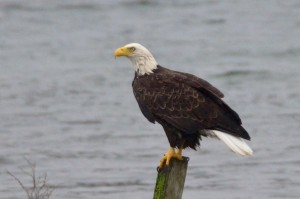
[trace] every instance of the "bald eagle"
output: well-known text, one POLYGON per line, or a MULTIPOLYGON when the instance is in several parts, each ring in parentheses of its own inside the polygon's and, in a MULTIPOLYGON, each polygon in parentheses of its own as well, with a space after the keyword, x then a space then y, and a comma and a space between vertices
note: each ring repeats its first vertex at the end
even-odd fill
POLYGON ((201 136, 217 138, 224 142, 233 152, 244 156, 253 154, 252 149, 245 143, 243 139, 250 140, 250 137, 246 130, 241 126, 242 122, 238 114, 225 103, 222 99, 224 96, 222 92, 206 81, 191 74, 171 70, 158 65, 152 54, 143 46, 137 43, 131 43, 117 49, 114 53, 114 57, 124 56, 128 57, 132 63, 135 70, 135 75, 132 84, 133 92, 142 113, 147 118, 149 122, 161 124, 167 136, 170 146, 169 150, 163 155, 157 170, 162 170, 165 166, 169 166, 171 158, 182 160, 182 150, 186 148, 191 148, 195 150, 200 144, 201 136))

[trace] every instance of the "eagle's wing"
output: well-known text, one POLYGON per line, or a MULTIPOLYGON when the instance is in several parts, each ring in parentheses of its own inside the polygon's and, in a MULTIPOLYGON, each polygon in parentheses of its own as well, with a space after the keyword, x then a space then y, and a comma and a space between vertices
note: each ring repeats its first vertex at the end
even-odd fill
POLYGON ((174 79, 180 82, 184 82, 194 88, 198 89, 202 89, 211 93, 212 94, 216 95, 217 97, 222 98, 224 97, 224 95, 220 90, 213 86, 208 82, 198 77, 191 74, 174 71, 169 71, 171 70, 167 71, 173 73, 173 79, 174 79))
POLYGON ((247 139, 249 136, 245 130, 240 126, 241 122, 237 114, 224 103, 220 98, 223 94, 204 80, 192 78, 184 73, 174 72, 168 72, 153 74, 148 76, 140 77, 140 79, 133 82, 133 91, 140 108, 145 117, 151 122, 157 121, 162 124, 166 124, 174 127, 188 134, 195 133, 203 129, 214 129, 224 131, 234 135, 247 139))
POLYGON ((193 92, 191 88, 183 83, 177 82, 168 78, 172 77, 164 73, 163 75, 154 74, 150 76, 140 77, 140 80, 135 80, 133 84, 133 88, 134 94, 141 110, 144 116, 151 122, 156 121, 160 123, 166 123, 179 129, 187 133, 191 133, 202 127, 200 126, 199 120, 191 111, 206 100, 195 91, 193 92))

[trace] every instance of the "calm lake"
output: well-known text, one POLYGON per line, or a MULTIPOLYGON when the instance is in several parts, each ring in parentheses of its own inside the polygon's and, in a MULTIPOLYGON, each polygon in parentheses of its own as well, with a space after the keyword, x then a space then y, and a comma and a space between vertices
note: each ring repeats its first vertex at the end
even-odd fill
POLYGON ((132 42, 141 43, 151 51, 160 65, 176 70, 192 73, 207 80, 223 92, 227 103, 238 112, 252 139, 249 145, 254 149, 254 156, 245 158, 235 155, 221 141, 203 138, 199 151, 185 150, 184 155, 190 158, 183 198, 230 199, 300 198, 300 57, 300 1, 241 1, 189 0, 185 1, 133 0, 0 0, 0 199, 26 198, 26 194, 15 180, 7 174, 7 170, 14 174, 27 186, 31 185, 30 179, 23 171, 30 171, 26 159, 36 164, 37 174, 42 176, 46 173, 50 185, 56 187, 50 199, 119 199, 152 198, 159 160, 169 147, 167 139, 161 126, 149 123, 141 113, 132 93, 131 83, 134 73, 130 61, 125 58, 114 59, 113 53, 116 48, 132 42))

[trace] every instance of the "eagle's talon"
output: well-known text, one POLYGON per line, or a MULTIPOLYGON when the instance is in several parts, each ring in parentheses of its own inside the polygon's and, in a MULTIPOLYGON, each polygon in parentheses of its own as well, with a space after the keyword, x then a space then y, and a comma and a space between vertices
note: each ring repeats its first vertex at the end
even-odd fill
POLYGON ((159 173, 161 171, 160 167, 156 167, 156 171, 159 173))
POLYGON ((165 153, 160 161, 160 163, 157 170, 159 171, 157 172, 163 171, 161 170, 165 170, 165 167, 168 167, 170 163, 170 160, 173 158, 175 158, 179 160, 183 160, 183 158, 181 154, 182 154, 182 147, 180 150, 179 148, 177 152, 176 153, 173 147, 170 147, 170 148, 167 153, 165 153))

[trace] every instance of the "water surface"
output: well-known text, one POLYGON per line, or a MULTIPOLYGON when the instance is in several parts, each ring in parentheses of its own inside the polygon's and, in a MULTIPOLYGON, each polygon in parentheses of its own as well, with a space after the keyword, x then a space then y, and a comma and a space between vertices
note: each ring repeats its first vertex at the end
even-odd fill
POLYGON ((300 28, 299 1, 195 1, 154 1, 122 0, 102 1, 90 0, 86 1, 74 0, 70 1, 2 0, 0 6, 0 197, 5 199, 24 198, 25 194, 16 182, 5 171, 10 170, 26 184, 31 184, 21 169, 28 169, 24 157, 36 163, 38 174, 47 173, 50 184, 56 187, 51 198, 90 199, 94 198, 113 199, 152 198, 156 175, 156 167, 161 156, 169 147, 161 126, 151 124, 141 115, 130 88, 134 70, 127 59, 113 59, 113 53, 116 48, 131 42, 139 42, 149 48, 161 65, 174 69, 195 74, 207 80, 224 92, 226 102, 239 113, 246 128, 252 137, 250 144, 256 154, 250 158, 238 157, 227 149, 223 144, 215 140, 204 139, 201 143, 201 149, 196 152, 188 150, 184 153, 190 160, 183 198, 274 198, 299 198, 300 172, 299 152, 300 148, 299 130, 300 124, 300 69, 300 28))

